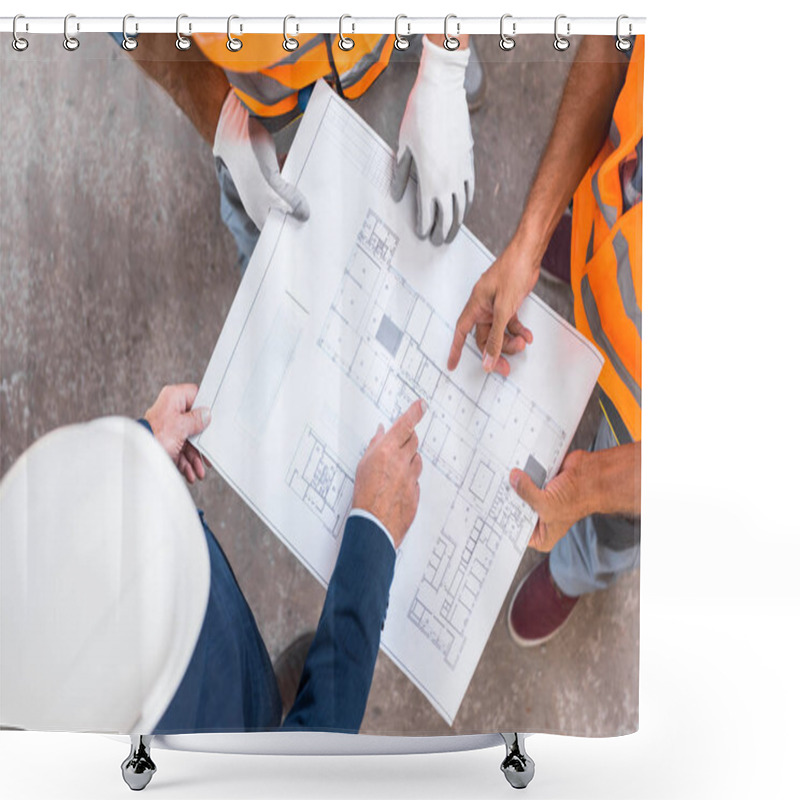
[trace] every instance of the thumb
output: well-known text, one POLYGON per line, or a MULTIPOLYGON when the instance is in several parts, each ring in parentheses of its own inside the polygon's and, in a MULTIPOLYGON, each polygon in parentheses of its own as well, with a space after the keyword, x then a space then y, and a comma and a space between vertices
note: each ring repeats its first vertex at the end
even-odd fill
POLYGON ((493 371, 501 354, 504 340, 505 330, 508 318, 501 309, 496 306, 494 310, 492 325, 488 336, 483 361, 483 367, 484 371, 489 372, 493 371))
POLYGON ((412 157, 410 149, 406 149, 399 161, 395 162, 394 170, 390 190, 393 200, 398 201, 401 199, 405 191, 410 175, 412 163, 412 157))
POLYGON ((310 214, 310 210, 308 202, 302 192, 294 185, 285 180, 279 171, 266 173, 266 177, 269 184, 275 192, 289 207, 289 213, 299 221, 303 222, 309 219, 310 214))
POLYGON ((542 507, 544 499, 544 492, 538 488, 526 473, 518 469, 512 469, 509 480, 512 487, 521 498, 535 511, 539 514, 542 507))
POLYGON ((211 412, 209 408, 204 407, 200 407, 187 412, 180 417, 180 429, 183 440, 201 433, 210 423, 211 419, 211 412))

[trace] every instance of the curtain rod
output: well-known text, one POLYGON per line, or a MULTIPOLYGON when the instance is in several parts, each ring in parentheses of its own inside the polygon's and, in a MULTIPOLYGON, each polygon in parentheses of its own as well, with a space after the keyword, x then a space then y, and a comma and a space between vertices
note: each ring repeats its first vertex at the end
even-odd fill
MULTIPOLYGON (((230 29, 231 33, 268 33, 283 34, 285 29, 292 35, 303 33, 360 33, 413 35, 418 34, 445 34, 445 18, 408 16, 390 17, 310 17, 302 16, 276 17, 207 17, 180 15, 180 31, 185 37, 195 32, 226 33, 230 29)), ((505 14, 503 18, 502 29, 507 36, 530 34, 553 34, 556 28, 561 35, 616 35, 618 28, 618 18, 612 17, 517 17, 505 14)), ((500 35, 501 17, 461 17, 449 15, 447 29, 449 35, 490 34, 500 35)), ((83 33, 118 32, 122 30, 122 17, 85 17, 70 14, 66 22, 69 35, 74 36, 83 33)), ((65 34, 65 17, 18 17, 16 28, 17 34, 65 34)), ((140 33, 176 33, 176 17, 137 17, 130 14, 125 27, 130 36, 140 33)), ((632 36, 645 33, 646 18, 623 16, 619 22, 621 36, 632 36)), ((14 28, 14 17, 0 17, 0 32, 11 33, 14 28)))

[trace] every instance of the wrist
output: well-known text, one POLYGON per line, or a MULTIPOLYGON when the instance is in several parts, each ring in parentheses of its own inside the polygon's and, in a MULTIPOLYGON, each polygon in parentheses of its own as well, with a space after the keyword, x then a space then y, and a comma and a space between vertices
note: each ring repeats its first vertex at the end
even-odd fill
POLYGON ((579 502, 585 517, 591 514, 613 514, 640 515, 640 443, 634 443, 592 452, 580 451, 578 479, 580 496, 579 502))
POLYGON ((529 291, 534 287, 539 275, 541 262, 544 252, 540 239, 533 229, 520 225, 509 243, 507 250, 511 252, 514 262, 522 265, 529 278, 529 291))
POLYGON ((444 48, 441 44, 431 40, 427 35, 423 40, 422 53, 420 61, 419 77, 428 77, 436 81, 450 79, 463 82, 463 78, 469 59, 469 47, 462 47, 457 50, 451 51, 444 48))

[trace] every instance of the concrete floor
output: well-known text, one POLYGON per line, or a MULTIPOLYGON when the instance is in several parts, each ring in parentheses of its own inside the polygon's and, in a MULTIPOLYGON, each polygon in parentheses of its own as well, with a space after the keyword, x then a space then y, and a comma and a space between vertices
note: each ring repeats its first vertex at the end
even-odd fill
MULTIPOLYGON (((218 215, 218 193, 210 150, 179 110, 108 37, 86 35, 78 53, 66 53, 55 37, 33 37, 25 55, 3 47, 0 56, 0 137, 0 476, 29 444, 56 426, 109 414, 141 416, 165 383, 200 381, 239 282, 235 246, 218 215)), ((514 646, 505 628, 505 603, 452 730, 386 656, 380 654, 362 731, 385 733, 465 733, 503 729, 601 736, 630 732, 638 728, 639 574, 635 571, 611 589, 582 600, 565 630, 543 648, 524 650, 514 646)), ((512 235, 554 118, 574 47, 562 55, 553 51, 551 37, 521 37, 512 53, 501 53, 493 36, 477 43, 484 56, 489 88, 484 106, 472 116, 478 191, 466 224, 497 254, 512 235)), ((222 480, 213 473, 193 494, 226 550, 273 657, 298 634, 315 626, 324 599, 323 589, 222 480)), ((354 107, 395 147, 400 119, 416 70, 412 55, 386 72, 354 107)), ((570 317, 569 289, 541 280, 536 291, 565 317, 570 317)), ((592 403, 573 444, 586 447, 598 418, 592 403)), ((529 550, 520 566, 518 578, 541 557, 529 550)))

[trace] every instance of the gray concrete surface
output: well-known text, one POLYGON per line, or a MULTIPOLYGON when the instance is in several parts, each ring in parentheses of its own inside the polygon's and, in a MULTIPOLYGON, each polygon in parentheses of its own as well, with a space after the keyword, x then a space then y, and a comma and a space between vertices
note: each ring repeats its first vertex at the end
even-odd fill
MULTIPOLYGON (((25 55, 3 46, 0 58, 0 160, 0 476, 35 439, 59 425, 109 414, 142 415, 165 383, 200 380, 239 282, 234 243, 218 215, 218 194, 210 150, 170 99, 145 77, 109 37, 84 36, 78 53, 65 53, 57 37, 33 37, 25 55)), ((565 630, 543 648, 524 650, 514 646, 505 628, 506 600, 452 730, 419 692, 381 653, 362 730, 366 732, 460 733, 511 729, 605 736, 628 732, 638 727, 639 572, 624 577, 614 588, 582 600, 565 630)), ((549 37, 522 38, 512 53, 500 53, 493 36, 478 44, 484 56, 489 88, 484 106, 472 116, 477 182, 476 198, 466 223, 497 254, 512 235, 551 127, 572 52, 556 54, 549 37)), ((226 550, 272 655, 315 624, 324 598, 322 588, 221 479, 213 473, 193 494, 226 550)), ((401 114, 416 70, 412 59, 393 66, 354 107, 395 147, 401 114)), ((541 280, 536 291, 563 315, 570 317, 569 290, 541 280)), ((592 403, 573 444, 587 446, 598 415, 592 403)), ((520 578, 540 556, 529 550, 519 567, 520 578)))

